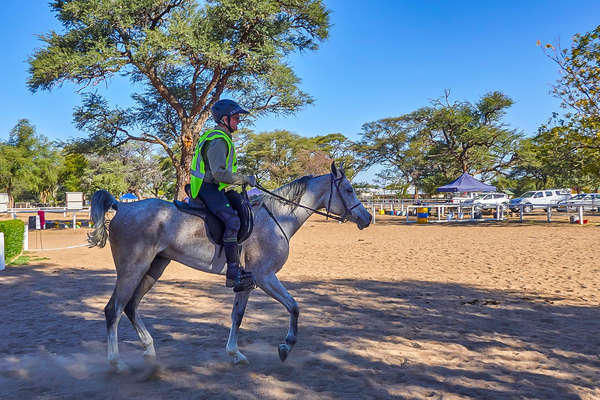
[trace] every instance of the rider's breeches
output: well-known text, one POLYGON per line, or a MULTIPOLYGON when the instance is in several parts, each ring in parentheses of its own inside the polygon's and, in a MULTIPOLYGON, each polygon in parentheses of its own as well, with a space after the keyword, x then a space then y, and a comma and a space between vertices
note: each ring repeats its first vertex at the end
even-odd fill
POLYGON ((237 239, 240 228, 240 220, 236 211, 230 205, 228 200, 223 191, 219 191, 216 184, 203 182, 198 195, 204 202, 209 210, 223 222, 224 226, 223 242, 227 260, 228 263, 238 263, 239 259, 237 251, 237 239))

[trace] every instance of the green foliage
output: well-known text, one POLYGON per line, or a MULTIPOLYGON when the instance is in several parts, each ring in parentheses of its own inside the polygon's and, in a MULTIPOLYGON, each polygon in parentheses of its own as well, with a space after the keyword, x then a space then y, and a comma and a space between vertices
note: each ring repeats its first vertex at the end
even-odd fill
POLYGON ((508 170, 515 161, 515 152, 521 136, 514 131, 506 129, 502 123, 502 118, 512 101, 500 92, 493 92, 485 95, 474 105, 468 102, 450 102, 446 91, 446 96, 440 100, 434 101, 432 105, 398 117, 382 119, 364 124, 362 128, 362 140, 360 144, 360 153, 371 164, 382 163, 397 180, 396 185, 414 185, 416 194, 419 189, 432 194, 437 187, 465 172, 473 174, 496 175, 508 170))
POLYGON ((360 153, 360 145, 348 139, 340 133, 334 133, 311 138, 316 144, 317 148, 327 154, 329 159, 335 161, 338 166, 343 166, 347 177, 351 180, 362 170, 367 167, 368 163, 360 153))
POLYGON ((585 138, 598 140, 600 129, 600 25, 590 32, 574 35, 571 49, 561 49, 547 44, 547 55, 560 67, 560 77, 554 88, 553 93, 562 100, 562 105, 571 112, 566 116, 579 124, 585 138))
POLYGON ((300 176, 313 173, 322 173, 328 170, 325 165, 331 165, 325 161, 326 156, 323 152, 318 153, 316 144, 308 138, 303 137, 284 130, 280 130, 261 134, 248 133, 244 140, 245 144, 239 150, 239 164, 243 167, 240 172, 256 174, 265 185, 271 187, 278 187, 300 176))
POLYGON ((35 134, 35 130, 28 120, 22 118, 11 131, 7 142, 0 142, 0 188, 8 193, 10 206, 14 205, 14 195, 16 191, 29 189, 35 165, 36 151, 39 150, 38 139, 35 134))
POLYGON ((82 181, 89 163, 83 154, 68 154, 64 157, 62 165, 59 170, 59 179, 65 191, 72 192, 83 191, 82 181))
POLYGON ((512 100, 500 92, 492 92, 485 95, 475 104, 467 102, 450 102, 446 91, 446 96, 442 99, 434 102, 433 106, 423 110, 426 122, 424 128, 429 137, 431 147, 428 154, 428 161, 432 163, 437 173, 447 179, 453 179, 465 171, 473 175, 480 174, 496 174, 508 169, 515 161, 514 155, 521 136, 513 130, 506 129, 502 122, 507 108, 514 104, 512 100))
POLYGON ((518 161, 513 170, 511 176, 530 183, 536 189, 547 187, 572 187, 579 191, 584 188, 588 188, 594 191, 600 186, 600 151, 594 148, 582 144, 581 129, 563 121, 550 120, 549 124, 542 125, 535 137, 523 140, 517 154, 518 161))
POLYGON ((0 232, 4 233, 5 256, 7 263, 20 254, 23 246, 24 228, 24 222, 20 220, 10 220, 8 221, 0 221, 0 232))
POLYGON ((41 203, 49 203, 55 199, 60 169, 62 158, 58 149, 44 137, 39 137, 36 146, 36 150, 32 159, 33 165, 31 173, 28 182, 28 187, 30 191, 36 195, 41 203))
POLYGON ((424 118, 423 111, 419 110, 413 113, 393 118, 387 118, 372 122, 366 123, 362 126, 362 140, 358 148, 359 153, 369 166, 379 162, 387 168, 379 177, 386 185, 391 183, 400 188, 405 194, 409 185, 413 185, 415 189, 415 197, 422 184, 422 179, 426 176, 429 166, 426 158, 429 146, 423 127, 424 118))
POLYGON ((332 160, 339 165, 344 164, 347 176, 351 179, 358 171, 362 165, 354 151, 354 143, 339 133, 313 137, 303 137, 285 130, 278 130, 273 132, 257 133, 246 131, 235 140, 239 143, 238 157, 241 173, 258 175, 263 185, 273 188, 280 186, 302 176, 311 174, 316 175, 325 174, 330 171, 332 160))

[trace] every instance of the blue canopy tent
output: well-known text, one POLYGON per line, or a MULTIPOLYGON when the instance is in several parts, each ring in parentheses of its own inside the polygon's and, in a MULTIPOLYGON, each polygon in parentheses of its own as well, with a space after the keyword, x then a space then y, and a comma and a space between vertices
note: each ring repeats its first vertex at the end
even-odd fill
POLYGON ((479 181, 467 173, 463 173, 461 176, 454 181, 446 185, 437 188, 437 192, 484 192, 497 191, 495 186, 486 184, 479 181))
POLYGON ((127 193, 120 196, 120 200, 138 200, 138 197, 131 193, 127 193))

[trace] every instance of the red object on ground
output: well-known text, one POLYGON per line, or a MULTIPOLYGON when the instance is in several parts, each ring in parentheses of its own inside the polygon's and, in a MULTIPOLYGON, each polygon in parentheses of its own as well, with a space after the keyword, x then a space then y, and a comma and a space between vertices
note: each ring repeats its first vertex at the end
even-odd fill
POLYGON ((40 225, 41 229, 45 229, 45 211, 39 209, 37 213, 40 219, 40 225))

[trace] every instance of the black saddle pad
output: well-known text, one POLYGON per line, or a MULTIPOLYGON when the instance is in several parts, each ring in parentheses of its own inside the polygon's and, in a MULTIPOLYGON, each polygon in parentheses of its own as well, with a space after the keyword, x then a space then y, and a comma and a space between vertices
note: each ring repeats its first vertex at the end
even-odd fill
MULTIPOLYGON (((194 199, 193 206, 187 203, 175 200, 174 204, 180 211, 197 216, 203 219, 207 228, 207 234, 210 240, 220 245, 224 244, 222 240, 224 231, 224 225, 222 221, 208 210, 208 208, 198 199, 194 199)), ((243 242, 251 235, 253 228, 253 213, 246 194, 241 194, 234 191, 227 191, 225 194, 234 210, 236 210, 240 219, 240 229, 238 233, 238 244, 243 242)))

